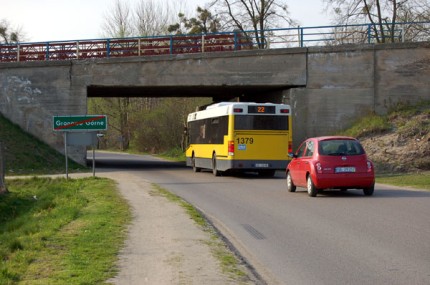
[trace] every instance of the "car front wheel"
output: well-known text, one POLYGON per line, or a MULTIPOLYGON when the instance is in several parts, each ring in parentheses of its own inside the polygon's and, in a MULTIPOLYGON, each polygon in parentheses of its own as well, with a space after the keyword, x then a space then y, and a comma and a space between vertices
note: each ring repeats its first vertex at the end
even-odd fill
POLYGON ((286 180, 287 184, 287 188, 288 192, 294 192, 296 191, 296 187, 293 182, 291 176, 290 171, 289 173, 288 171, 286 180))
POLYGON ((314 184, 310 175, 309 175, 307 179, 307 191, 309 196, 312 197, 316 197, 317 195, 318 190, 317 189, 314 184))

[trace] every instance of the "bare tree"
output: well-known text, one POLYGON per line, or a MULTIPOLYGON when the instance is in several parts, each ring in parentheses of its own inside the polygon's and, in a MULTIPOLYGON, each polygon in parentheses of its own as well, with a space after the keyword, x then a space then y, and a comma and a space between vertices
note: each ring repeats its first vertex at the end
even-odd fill
POLYGON ((132 109, 131 98, 116 97, 114 98, 93 98, 88 101, 89 109, 88 107, 90 113, 99 114, 106 114, 109 119, 109 134, 104 139, 105 143, 109 143, 109 147, 116 146, 121 150, 127 150, 131 139, 131 123, 130 121, 133 113, 132 109))
POLYGON ((116 0, 111 11, 107 14, 105 14, 105 20, 103 26, 103 33, 105 37, 120 38, 129 37, 133 35, 134 33, 132 22, 132 15, 130 7, 127 2, 121 2, 120 0, 116 0))
POLYGON ((0 43, 9 44, 16 43, 20 41, 23 41, 25 37, 24 33, 21 28, 16 28, 12 27, 8 20, 1 20, 0 23, 0 43))
POLYGON ((335 24, 345 25, 371 23, 371 36, 377 43, 394 42, 401 38, 405 28, 412 30, 422 27, 421 24, 409 24, 401 29, 397 23, 404 22, 429 21, 430 10, 429 0, 324 0, 327 10, 331 10, 334 15, 335 24))
POLYGON ((215 8, 216 12, 224 22, 224 26, 227 28, 240 30, 248 39, 254 39, 259 49, 260 48, 267 48, 266 29, 275 28, 281 25, 285 27, 285 24, 294 25, 295 21, 290 17, 286 0, 212 0, 209 6, 215 8))
MULTIPOLYGON (((118 140, 120 143, 120 149, 124 150, 128 149, 130 138, 130 128, 129 124, 130 108, 130 98, 119 98, 106 98, 100 101, 94 101, 95 106, 94 109, 102 110, 109 113, 114 120, 110 120, 110 127, 118 131, 118 140)), ((106 37, 121 38, 129 37, 135 34, 133 26, 133 18, 130 6, 129 6, 128 2, 121 2, 120 0, 116 0, 110 13, 105 15, 105 21, 103 25, 103 32, 106 37)))
POLYGON ((169 3, 158 0, 141 0, 137 4, 135 11, 134 18, 134 22, 135 28, 140 36, 150 36, 164 34, 168 33, 168 26, 176 21, 176 16, 183 8, 181 2, 173 8, 169 3))

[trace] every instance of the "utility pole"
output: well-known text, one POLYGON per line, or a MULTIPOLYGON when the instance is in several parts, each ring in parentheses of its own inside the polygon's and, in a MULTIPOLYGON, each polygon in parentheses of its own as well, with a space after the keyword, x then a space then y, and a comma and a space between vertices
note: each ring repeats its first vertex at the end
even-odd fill
POLYGON ((5 154, 2 142, 0 142, 0 194, 8 193, 8 191, 5 182, 5 154))

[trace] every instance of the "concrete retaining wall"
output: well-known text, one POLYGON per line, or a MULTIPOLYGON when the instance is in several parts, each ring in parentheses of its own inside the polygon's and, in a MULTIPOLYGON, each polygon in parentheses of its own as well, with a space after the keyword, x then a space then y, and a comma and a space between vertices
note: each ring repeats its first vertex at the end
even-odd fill
POLYGON ((294 108, 294 139, 295 145, 305 138, 313 136, 334 134, 338 130, 346 128, 361 116, 373 112, 379 114, 385 114, 398 103, 409 103, 416 104, 423 100, 430 100, 430 44, 425 42, 420 44, 408 44, 352 46, 317 48, 309 48, 307 59, 307 79, 306 88, 292 89, 290 101, 294 108))
MULTIPOLYGON (((57 115, 86 114, 86 93, 81 96, 72 96, 73 87, 71 84, 71 66, 70 62, 34 62, 25 64, 9 64, 0 66, 0 112, 11 121, 18 125, 25 131, 31 134, 52 146, 60 152, 64 153, 64 145, 61 133, 53 132, 53 127, 52 116, 57 115)), ((69 152, 71 157, 80 162, 83 162, 83 151, 81 146, 80 148, 70 147, 69 152)))

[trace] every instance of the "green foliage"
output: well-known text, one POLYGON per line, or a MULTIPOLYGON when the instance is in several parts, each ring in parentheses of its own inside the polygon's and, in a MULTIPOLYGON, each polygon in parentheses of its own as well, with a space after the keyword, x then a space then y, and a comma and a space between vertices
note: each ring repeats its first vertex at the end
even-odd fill
POLYGON ((396 106, 385 116, 377 116, 372 114, 361 119, 349 129, 343 132, 344 134, 360 138, 365 144, 366 151, 375 164, 378 173, 390 172, 425 171, 430 169, 430 150, 428 142, 430 131, 430 101, 425 101, 415 105, 409 105, 401 104, 396 106), (375 137, 374 134, 382 134, 383 135, 375 137))
POLYGON ((109 128, 100 144, 100 149, 123 150, 130 150, 136 152, 145 152, 158 153, 172 149, 181 149, 184 143, 184 128, 188 113, 195 111, 196 107, 210 103, 210 98, 129 98, 126 104, 122 103, 124 98, 94 98, 89 101, 89 113, 96 114, 107 114, 108 118, 109 128), (121 143, 121 138, 127 138, 122 144, 121 143), (129 139, 129 144, 125 142, 129 139))
MULTIPOLYGON (((3 144, 5 151, 6 175, 34 174, 59 173, 65 173, 65 159, 64 155, 52 150, 52 148, 31 135, 23 132, 19 126, 13 124, 1 115, 0 116, 0 140, 3 144)), ((86 171, 87 168, 69 160, 69 171, 86 171)))
POLYGON ((391 184, 391 185, 411 187, 421 189, 425 189, 430 190, 430 172, 421 172, 423 173, 418 173, 391 175, 386 175, 377 177, 376 180, 379 183, 391 184))
POLYGON ((219 31, 221 27, 219 19, 215 16, 208 10, 200 7, 197 7, 198 16, 188 19, 184 14, 180 13, 178 16, 181 22, 168 26, 168 33, 185 34, 199 34, 214 33, 219 31))
POLYGON ((430 101, 420 102, 420 103, 416 105, 408 105, 402 104, 398 105, 392 110, 388 116, 388 120, 393 123, 398 130, 399 135, 403 138, 413 137, 418 136, 424 136, 430 132, 430 101))
POLYGON ((428 133, 429 133, 430 129, 430 119, 429 121, 430 116, 427 116, 426 120, 421 117, 417 117, 406 122, 405 123, 404 125, 400 126, 398 130, 399 134, 403 137, 408 137, 423 136, 428 133))
POLYGON ((343 135, 350 136, 358 138, 363 137, 367 135, 378 134, 388 131, 391 127, 386 117, 382 116, 379 116, 375 114, 370 114, 366 116, 361 118, 354 123, 352 127, 340 133, 343 135))
POLYGON ((419 157, 415 158, 415 159, 412 163, 413 167, 417 168, 415 169, 429 170, 430 168, 430 157, 426 156, 422 157, 419 157))
POLYGON ((158 193, 160 195, 168 199, 168 200, 177 204, 184 208, 193 221, 202 228, 207 229, 208 225, 206 221, 199 211, 190 204, 182 199, 178 196, 170 192, 156 184, 152 184, 152 186, 158 193))
POLYGON ((184 132, 188 114, 195 111, 197 106, 206 105, 212 101, 208 98, 166 98, 161 101, 159 105, 148 113, 142 115, 141 119, 136 120, 140 123, 140 129, 138 126, 135 130, 141 130, 141 132, 137 131, 133 144, 139 147, 139 151, 149 151, 157 153, 174 149, 183 149, 185 146, 185 134, 184 132))
POLYGON ((171 148, 173 149, 168 149, 168 150, 159 154, 159 156, 164 157, 164 158, 176 161, 185 161, 186 159, 184 150, 181 148, 171 148))
POLYGON ((131 133, 130 132, 130 121, 134 112, 133 108, 139 104, 139 98, 121 98, 93 98, 88 101, 88 109, 90 114, 102 114, 107 115, 109 128, 108 127, 108 132, 101 142, 100 147, 103 148, 114 149, 127 150, 129 146, 131 133))
POLYGON ((180 115, 176 112, 172 111, 170 104, 163 106, 161 106, 149 113, 141 115, 140 119, 142 123, 136 130, 136 141, 134 144, 138 151, 156 153, 160 152, 172 147, 179 147, 182 139, 182 135, 184 127, 184 122, 180 115))
POLYGON ((130 220, 130 210, 125 202, 116 191, 114 182, 107 179, 91 178, 74 180, 58 179, 35 178, 8 181, 9 195, 0 196, 0 284, 100 284, 115 274, 114 264, 125 235, 125 228, 130 220))
POLYGON ((415 105, 405 104, 399 104, 390 110, 389 114, 385 116, 377 115, 373 113, 363 117, 357 121, 348 129, 339 133, 341 134, 356 137, 358 138, 366 136, 384 133, 392 130, 396 130, 402 138, 408 137, 423 136, 430 132, 430 101, 424 101, 415 105))

